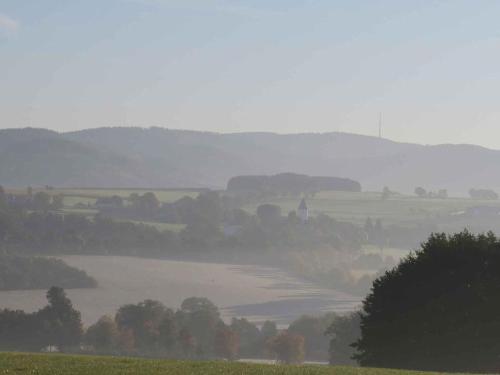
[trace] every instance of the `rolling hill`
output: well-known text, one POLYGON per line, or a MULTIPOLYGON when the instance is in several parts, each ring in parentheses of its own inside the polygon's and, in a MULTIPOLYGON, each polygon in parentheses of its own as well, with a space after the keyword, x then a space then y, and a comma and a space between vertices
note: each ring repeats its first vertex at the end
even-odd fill
POLYGON ((0 183, 9 186, 42 185, 99 187, 225 187, 228 180, 235 175, 263 175, 287 172, 348 178, 361 182, 364 190, 380 190, 385 184, 393 190, 411 193, 416 186, 423 186, 428 189, 447 189, 453 193, 465 194, 470 187, 500 189, 500 175, 495 173, 500 163, 500 151, 469 145, 443 145, 429 146, 396 142, 385 139, 344 133, 309 133, 299 134, 243 133, 225 134, 157 128, 99 128, 59 134, 45 129, 0 129, 0 183))

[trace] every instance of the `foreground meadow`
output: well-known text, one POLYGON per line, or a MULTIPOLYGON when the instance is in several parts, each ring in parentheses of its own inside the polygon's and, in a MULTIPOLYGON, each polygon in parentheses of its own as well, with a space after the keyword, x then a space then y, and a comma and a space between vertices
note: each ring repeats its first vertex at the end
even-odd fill
POLYGON ((378 375, 431 374, 407 371, 379 369, 364 369, 349 367, 308 366, 286 366, 220 362, 196 362, 140 359, 111 357, 77 356, 50 354, 34 354, 2 353, 0 357, 0 374, 18 374, 59 375, 64 374, 79 375, 88 374, 95 375, 142 374, 155 375, 159 374, 166 375, 222 375, 226 374, 251 375, 277 375, 281 374, 296 375, 316 374, 321 375, 378 375))

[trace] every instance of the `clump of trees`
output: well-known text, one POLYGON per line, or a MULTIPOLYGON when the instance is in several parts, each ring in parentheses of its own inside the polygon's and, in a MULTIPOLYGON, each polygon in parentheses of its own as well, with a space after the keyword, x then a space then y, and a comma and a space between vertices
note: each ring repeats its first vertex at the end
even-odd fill
POLYGON ((299 364, 303 362, 305 353, 304 350, 304 337, 293 333, 289 331, 283 331, 268 341, 268 349, 277 361, 281 363, 292 364, 299 364))
POLYGON ((381 198, 382 200, 386 200, 390 198, 391 196, 395 194, 395 193, 390 190, 389 187, 385 186, 384 187, 382 191, 381 198))
POLYGON ((474 235, 466 231, 454 235, 434 234, 422 246, 420 250, 404 259, 398 266, 387 272, 375 281, 371 292, 364 301, 361 317, 361 338, 354 343, 357 351, 354 357, 363 366, 400 368, 439 371, 494 372, 498 370, 500 323, 498 312, 500 308, 500 240, 491 233, 484 235, 474 235))
POLYGON ((252 193, 282 195, 288 195, 298 196, 301 194, 313 194, 319 191, 350 191, 357 192, 361 191, 361 186, 359 182, 345 178, 333 177, 313 177, 305 175, 290 173, 284 173, 270 176, 254 176, 250 175, 244 176, 237 176, 230 179, 227 186, 227 191, 231 193, 252 193))
POLYGON ((429 198, 444 199, 448 198, 448 191, 445 189, 441 189, 437 191, 428 191, 422 187, 416 187, 414 193, 420 198, 429 198))
POLYGON ((45 212, 52 210, 60 210, 63 206, 63 202, 64 198, 62 194, 49 194, 43 191, 41 191, 34 193, 32 189, 28 187, 26 194, 6 194, 3 188, 1 188, 2 192, 0 195, 0 200, 6 204, 7 202, 11 205, 21 209, 45 212))
POLYGON ((100 354, 133 355, 176 358, 203 359, 217 358, 231 360, 239 358, 263 358, 270 356, 286 363, 298 363, 304 360, 304 339, 301 335, 288 331, 278 331, 274 322, 265 322, 260 329, 254 324, 243 318, 234 318, 228 326, 222 321, 219 310, 212 302, 205 298, 192 297, 183 301, 180 308, 176 312, 157 301, 149 300, 136 304, 122 306, 113 318, 105 316, 87 329, 84 338, 87 352, 100 354))
POLYGON ((472 199, 485 200, 497 200, 498 198, 498 194, 494 191, 490 189, 475 189, 473 188, 469 190, 469 194, 472 199))
POLYGON ((92 219, 79 215, 72 214, 64 215, 53 212, 31 212, 13 209, 0 210, 0 248, 12 253, 39 254, 112 254, 154 256, 166 255, 178 249, 176 235, 169 231, 160 231, 151 226, 117 221, 98 215, 92 219))
POLYGON ((329 339, 326 333, 328 329, 339 317, 334 313, 328 313, 321 316, 303 316, 297 319, 290 324, 287 331, 288 333, 297 335, 304 338, 304 356, 309 359, 321 361, 328 358, 328 351, 329 339))
POLYGON ((97 286, 97 282, 85 272, 69 266, 61 260, 52 258, 29 257, 5 254, 0 256, 0 290, 42 289, 46 289, 53 285, 57 285, 63 288, 92 288, 97 286))
POLYGON ((86 352, 102 354, 152 356, 159 357, 201 359, 218 358, 232 360, 239 358, 272 358, 284 363, 300 363, 306 358, 313 360, 325 360, 328 356, 328 340, 324 333, 336 316, 330 314, 319 317, 302 317, 292 323, 287 330, 278 330, 274 322, 267 321, 259 328, 254 324, 243 318, 233 318, 230 324, 226 325, 222 320, 218 309, 212 302, 205 298, 192 297, 185 300, 176 312, 157 301, 149 300, 136 304, 122 306, 113 318, 105 316, 88 328, 84 336, 86 352))
POLYGON ((58 287, 51 287, 47 293, 48 305, 41 309, 33 313, 27 313, 17 310, 0 310, 0 350, 21 350, 38 351, 56 348, 60 351, 77 351, 83 336, 83 328, 80 313, 74 309, 71 302, 67 297, 63 289, 58 287))

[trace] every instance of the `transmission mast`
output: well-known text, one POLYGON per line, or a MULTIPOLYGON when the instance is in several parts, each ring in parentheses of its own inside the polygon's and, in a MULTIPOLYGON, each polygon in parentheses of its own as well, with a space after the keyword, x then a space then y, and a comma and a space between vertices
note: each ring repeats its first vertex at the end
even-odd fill
POLYGON ((380 111, 379 116, 378 128, 379 132, 378 132, 379 134, 379 138, 382 138, 382 114, 380 111))

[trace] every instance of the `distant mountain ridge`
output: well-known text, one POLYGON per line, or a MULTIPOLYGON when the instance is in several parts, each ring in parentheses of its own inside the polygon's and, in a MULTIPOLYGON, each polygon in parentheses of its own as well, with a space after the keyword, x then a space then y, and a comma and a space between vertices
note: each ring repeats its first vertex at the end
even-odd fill
POLYGON ((472 145, 444 145, 428 146, 390 141, 386 139, 345 133, 305 133, 301 134, 239 133, 226 134, 158 128, 98 128, 65 133, 58 133, 50 130, 26 128, 0 130, 0 184, 8 186, 44 185, 90 187, 201 187, 224 188, 231 177, 239 175, 268 175, 288 172, 311 175, 341 177, 359 181, 365 190, 380 190, 387 185, 393 190, 411 192, 417 185, 430 189, 447 189, 451 192, 465 194, 470 187, 500 189, 500 175, 496 173, 500 165, 500 151, 472 145))

